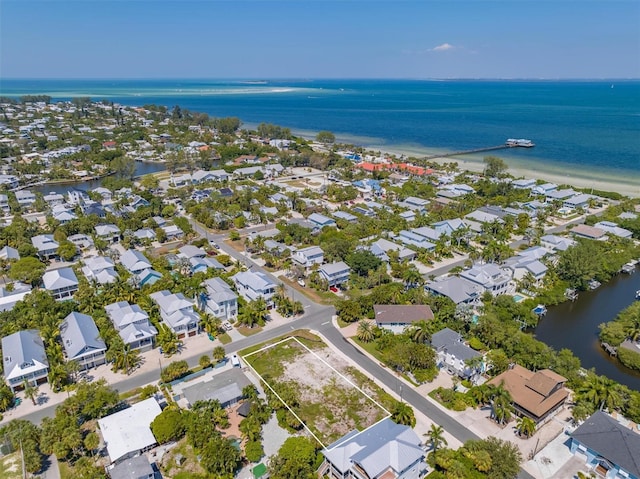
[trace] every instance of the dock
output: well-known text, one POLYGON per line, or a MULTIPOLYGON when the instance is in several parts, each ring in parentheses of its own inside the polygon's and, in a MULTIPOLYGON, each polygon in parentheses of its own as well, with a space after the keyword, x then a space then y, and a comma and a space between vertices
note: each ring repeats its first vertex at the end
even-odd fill
POLYGON ((601 342, 601 345, 610 356, 616 356, 617 358, 617 348, 612 346, 605 342, 601 342))
POLYGON ((428 160, 446 157, 459 156, 486 152, 505 149, 518 148, 530 148, 534 145, 527 146, 519 144, 506 143, 501 145, 473 149, 434 155, 430 155, 425 157, 420 158, 424 160, 428 160))

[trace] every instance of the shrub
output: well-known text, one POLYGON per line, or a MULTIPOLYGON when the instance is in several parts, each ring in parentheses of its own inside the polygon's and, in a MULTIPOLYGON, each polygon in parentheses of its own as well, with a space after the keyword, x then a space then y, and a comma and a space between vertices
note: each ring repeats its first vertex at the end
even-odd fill
POLYGON ((620 362, 629 368, 636 370, 640 370, 640 354, 626 348, 619 347, 617 351, 618 351, 618 358, 620 362))
POLYGON ((151 424, 151 429, 158 443, 162 444, 174 440, 180 439, 185 434, 185 426, 183 417, 180 411, 172 408, 166 408, 155 418, 151 424))
POLYGON ((166 383, 180 378, 186 375, 189 371, 188 363, 184 360, 179 361, 175 361, 171 363, 161 371, 161 380, 166 383))
POLYGON ((260 460, 264 454, 264 450, 260 441, 248 441, 245 446, 244 450, 245 452, 245 456, 248 461, 256 463, 260 461, 260 460))
POLYGON ((476 337, 472 337, 469 341, 469 346, 475 350, 486 350, 487 348, 485 344, 478 338, 476 337))

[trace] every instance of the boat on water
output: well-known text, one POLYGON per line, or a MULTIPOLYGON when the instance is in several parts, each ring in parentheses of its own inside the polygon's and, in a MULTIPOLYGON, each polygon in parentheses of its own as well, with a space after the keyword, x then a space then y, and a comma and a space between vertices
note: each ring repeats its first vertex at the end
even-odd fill
POLYGON ((505 145, 511 147, 523 147, 527 148, 534 147, 535 145, 531 140, 525 139, 513 139, 511 138, 506 140, 505 145))
POLYGON ((547 311, 547 310, 546 306, 542 304, 538 304, 532 311, 533 311, 533 313, 539 316, 543 316, 546 315, 547 311))
POLYGON ((636 300, 640 300, 640 290, 637 290, 635 294, 635 298, 636 300))
POLYGON ((594 279, 588 282, 588 286, 590 290, 594 290, 601 286, 601 283, 598 281, 594 279))

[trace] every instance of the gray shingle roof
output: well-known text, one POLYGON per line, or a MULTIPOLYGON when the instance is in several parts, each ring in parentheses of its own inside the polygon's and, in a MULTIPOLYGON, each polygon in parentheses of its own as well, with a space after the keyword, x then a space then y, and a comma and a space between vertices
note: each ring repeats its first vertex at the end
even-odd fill
POLYGON ((251 384, 248 378, 237 368, 233 368, 229 370, 215 375, 211 380, 198 383, 184 389, 184 395, 191 405, 200 400, 210 400, 217 399, 223 404, 242 398, 242 389, 246 386, 251 384))
POLYGON ((629 428, 624 426, 607 414, 601 411, 597 411, 571 434, 572 438, 616 465, 620 466, 633 475, 640 477, 640 434, 634 432, 629 428))
POLYGON ((84 355, 106 350, 105 342, 101 338, 98 330, 91 316, 72 311, 63 321, 60 328, 60 333, 64 349, 69 359, 74 359, 84 356, 84 355))
POLYGON ((462 342, 460 334, 448 328, 445 328, 440 331, 432 335, 431 343, 432 347, 438 351, 445 350, 454 357, 463 361, 480 356, 480 353, 467 346, 462 342))

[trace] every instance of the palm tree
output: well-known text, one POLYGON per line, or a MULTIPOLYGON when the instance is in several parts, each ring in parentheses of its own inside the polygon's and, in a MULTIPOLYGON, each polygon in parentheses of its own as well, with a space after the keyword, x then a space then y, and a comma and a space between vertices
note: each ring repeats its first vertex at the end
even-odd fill
POLYGON ((447 446, 448 444, 444 436, 444 429, 441 425, 432 424, 430 430, 423 436, 428 436, 430 445, 433 451, 434 455, 438 452, 437 451, 442 445, 447 446))
POLYGON ((578 390, 578 395, 589 402, 597 408, 601 408, 606 407, 609 411, 619 409, 623 403, 623 397, 621 393, 619 384, 605 376, 593 374, 591 374, 584 383, 582 387, 578 390))
POLYGON ((206 313, 201 315, 201 328, 208 334, 212 336, 216 336, 220 329, 222 325, 221 319, 214 316, 208 313, 206 313))
POLYGON ((412 407, 406 403, 397 401, 393 409, 391 417, 392 421, 398 424, 414 427, 416 421, 414 412, 412 407))
POLYGON ((411 329, 411 337, 413 341, 417 343, 422 344, 429 340, 431 335, 430 327, 431 328, 430 323, 426 320, 421 320, 414 323, 411 329))
POLYGON ((361 341, 367 343, 371 342, 375 337, 372 324, 370 321, 362 319, 358 323, 357 334, 357 338, 361 341))
POLYGON ((624 331, 625 335, 632 341, 636 341, 640 340, 640 315, 639 315, 632 318, 630 323, 626 327, 624 331))
POLYGON ((410 267, 405 270, 402 275, 402 279, 403 279, 407 288, 412 288, 418 286, 423 282, 423 278, 419 271, 414 267, 410 267))
POLYGON ((512 399, 510 394, 504 387, 503 383, 502 383, 494 389, 491 402, 492 406, 492 417, 499 424, 505 424, 510 420, 513 409, 512 404, 512 399))
POLYGON ((221 346, 216 346, 213 350, 212 352, 212 356, 215 361, 218 362, 222 361, 225 358, 226 354, 225 348, 221 346))
POLYGON ((13 405, 15 398, 13 391, 5 384, 1 384, 0 387, 0 412, 3 412, 10 408, 13 405))
POLYGON ((36 397, 38 396, 39 392, 37 385, 35 386, 31 384, 26 380, 24 380, 23 384, 25 396, 31 400, 34 406, 36 405, 36 397))
POLYGON ((536 428, 536 423, 530 418, 525 416, 521 416, 523 417, 518 418, 516 424, 516 429, 519 436, 524 436, 529 439, 535 432, 536 428))

